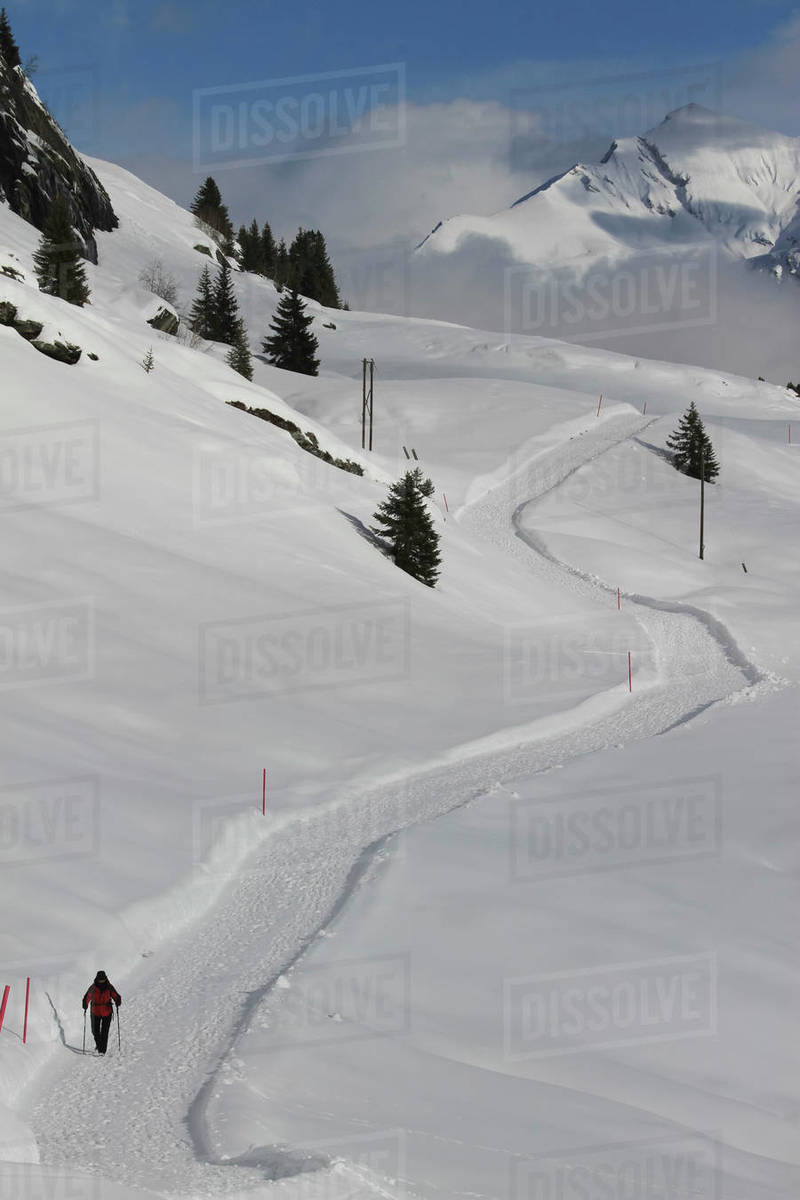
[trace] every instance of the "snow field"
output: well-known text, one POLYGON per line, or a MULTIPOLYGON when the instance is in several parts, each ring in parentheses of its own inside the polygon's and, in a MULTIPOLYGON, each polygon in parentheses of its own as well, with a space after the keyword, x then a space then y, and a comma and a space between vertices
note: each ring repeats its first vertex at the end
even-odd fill
MULTIPOLYGON (((407 1155, 414 1124, 413 1070, 390 1061, 399 1104, 375 1107, 390 1143, 376 1142, 349 1097, 363 1054, 347 1048, 330 1077, 341 1082, 335 1109, 368 1138, 359 1150, 327 1119, 293 1127, 288 1110, 277 1116, 259 1069, 251 1072, 249 1040, 274 1010, 309 946, 318 951, 344 901, 394 874, 389 850, 365 851, 402 827, 456 809, 515 778, 657 734, 724 697, 763 697, 794 669, 771 652, 750 656, 748 602, 716 574, 709 604, 676 547, 667 587, 637 541, 637 562, 596 552, 598 507, 572 518, 581 553, 551 537, 549 507, 563 495, 654 434, 651 416, 675 417, 690 395, 719 423, 763 417, 778 427, 797 409, 782 390, 719 374, 531 339, 504 340, 449 324, 337 312, 334 331, 319 329, 324 376, 305 380, 258 363, 253 386, 228 371, 219 346, 191 350, 142 326, 156 302, 135 284, 138 269, 159 252, 188 299, 204 262, 190 217, 118 168, 93 163, 110 190, 123 227, 100 238, 100 267, 90 270, 94 304, 74 313, 30 287, 31 228, 2 210, 2 242, 28 272, 25 284, 3 278, 0 296, 100 357, 68 368, 40 357, 10 329, 1 328, 3 446, 6 532, 4 631, 13 630, 0 693, 4 765, 4 960, 15 1003, 3 1040, 4 1157, 45 1163, 24 1177, 40 1189, 47 1173, 103 1196, 134 1187, 187 1196, 218 1194, 390 1195, 463 1185, 459 1172, 430 1157, 421 1173, 407 1155), (361 535, 387 483, 404 467, 403 445, 414 446, 434 483, 447 572, 432 593, 398 573, 361 535), (101 1064, 80 1054, 80 996, 99 961, 123 993, 123 1052, 101 1064), (282 432, 225 406, 227 398, 269 407, 317 433, 322 446, 366 463, 362 480, 311 460, 282 432), (378 361, 377 451, 360 455, 360 358, 378 361), (77 639, 30 667, 19 648, 52 631, 77 639), (19 992, 27 973, 35 978, 29 1047, 19 1045, 19 992), (301 660, 257 658, 257 637, 292 638, 301 660), (262 767, 269 768, 269 816, 258 815, 262 767), (628 645, 637 651, 631 697, 624 658, 628 645), (139 364, 153 344, 157 369, 146 377, 139 364), (623 575, 628 595, 619 614, 614 586, 623 575), (62 822, 41 842, 47 814, 62 822), (101 1065, 104 1089, 88 1086, 101 1065)), ((648 1134, 676 1113, 662 1079, 650 1098, 624 1086, 553 1117, 551 1134, 580 1127, 589 1141, 626 1129, 648 1134), (617 1103, 644 1113, 623 1121, 617 1103)), ((255 348, 277 300, 269 283, 236 280, 255 348)), ((482 1079, 469 1120, 478 1128, 494 1106, 515 1129, 527 1123, 528 1090, 512 1106, 482 1079)), ((466 1076, 432 1079, 428 1123, 466 1086, 466 1076)), ((475 1162, 465 1146, 490 1143, 470 1127, 447 1134, 468 1175, 475 1162)), ((789 615, 793 569, 769 577, 776 611, 789 615)), ((766 1126, 740 1139, 779 1156, 785 1141, 766 1126)), ((793 482, 789 458, 777 481, 789 522, 793 482)), ((367 974, 354 980, 375 999, 374 946, 366 946, 367 974)), ((745 426, 736 461, 766 451, 745 426)), ((479 1011, 466 1017, 457 1054, 486 1021, 479 1011)), ((388 953, 401 962, 418 930, 408 926, 388 953)), ((487 954, 494 927, 475 925, 475 953, 487 954)), ((324 1086, 305 1064, 303 1078, 322 1104, 324 1086)), ((757 466, 766 509, 771 459, 757 466)), ((268 1089, 284 1051, 266 1056, 268 1089)), ((461 833, 454 836, 452 875, 460 873, 461 833)), ((421 907, 421 924, 439 919, 435 903, 421 907)), ((455 910, 476 913, 465 886, 455 910)), ((542 1122, 552 1095, 535 1099, 542 1122)), ((545 929, 523 933, 544 948, 545 929)), ((498 1177, 479 1168, 490 1195, 498 1177)))

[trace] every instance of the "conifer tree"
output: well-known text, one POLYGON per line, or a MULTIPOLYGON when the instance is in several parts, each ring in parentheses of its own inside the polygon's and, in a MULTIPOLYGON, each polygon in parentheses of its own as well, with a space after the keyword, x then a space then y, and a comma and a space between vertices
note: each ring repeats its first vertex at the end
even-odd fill
POLYGON ((252 270, 256 273, 263 275, 265 274, 264 263, 263 245, 257 220, 254 217, 248 231, 249 244, 251 249, 251 256, 253 264, 252 270))
POLYGON ((416 467, 411 473, 415 483, 419 490, 422 496, 428 498, 434 494, 435 488, 432 480, 428 477, 424 477, 420 467, 416 467))
POLYGON ((328 257, 324 237, 319 230, 305 230, 300 228, 288 252, 289 270, 289 285, 296 288, 302 295, 315 300, 327 307, 337 308, 341 304, 333 270, 328 257))
POLYGON ((242 270, 249 270, 250 268, 245 266, 245 262, 248 256, 248 244, 249 240, 247 228, 242 224, 239 228, 236 238, 238 245, 238 259, 239 265, 242 270))
POLYGON ((275 266, 273 278, 279 293, 286 286, 289 280, 290 266, 288 253, 284 239, 281 239, 277 247, 275 255, 275 266))
POLYGON ((37 248, 33 256, 34 266, 40 290, 79 306, 83 305, 88 301, 90 294, 82 258, 81 247, 72 225, 69 207, 63 196, 57 194, 54 198, 37 248))
POLYGON ((241 250, 239 262, 242 270, 253 273, 264 274, 263 265, 263 249, 257 221, 253 219, 249 228, 241 225, 237 239, 241 250))
POLYGON ((227 207, 223 204, 220 192, 215 180, 211 177, 207 178, 198 190, 189 209, 198 219, 220 234, 225 246, 229 247, 233 237, 233 227, 229 216, 227 207))
POLYGON ((231 269, 224 258, 220 264, 212 295, 212 340, 234 345, 240 321, 237 300, 231 277, 231 269))
POLYGON ((267 278, 274 278, 275 274, 277 247, 269 223, 265 221, 263 227, 261 234, 261 251, 263 267, 263 272, 267 278))
POLYGON ((340 308, 340 298, 332 265, 329 258, 324 237, 320 230, 311 231, 311 247, 312 255, 319 281, 320 294, 316 297, 320 303, 327 307, 340 308))
POLYGON ((196 193, 190 209, 193 214, 202 217, 204 209, 218 209, 222 203, 221 193, 213 177, 207 177, 196 193))
POLYGON ((249 227, 241 226, 237 236, 241 250, 239 262, 242 270, 262 275, 268 278, 275 278, 277 247, 269 223, 265 221, 261 231, 254 217, 249 227))
POLYGON ((438 550, 439 536, 434 527, 419 485, 420 470, 408 472, 390 488, 388 498, 380 504, 373 517, 373 531, 388 544, 395 564, 429 587, 434 587, 439 576, 440 555, 438 550))
POLYGON ((243 321, 239 320, 233 346, 226 358, 227 364, 250 382, 253 378, 253 369, 246 329, 243 321))
POLYGON ((203 338, 211 340, 213 336, 214 326, 214 316, 212 286, 209 268, 205 266, 202 271, 198 285, 198 291, 190 312, 190 326, 194 333, 203 338))
POLYGON ((7 66, 11 68, 21 65, 20 51, 16 42, 4 6, 0 11, 0 55, 4 60, 7 66))
POLYGON ((678 427, 668 438, 666 444, 673 453, 673 464, 678 471, 697 479, 703 474, 706 482, 712 482, 719 473, 719 468, 711 441, 707 434, 694 402, 691 402, 688 409, 680 420, 678 427))
POLYGON ((318 346, 317 337, 309 330, 314 318, 307 315, 302 301, 295 289, 282 296, 271 324, 272 336, 267 336, 262 343, 263 351, 272 364, 282 368, 313 376, 318 374, 319 360, 315 357, 318 346))

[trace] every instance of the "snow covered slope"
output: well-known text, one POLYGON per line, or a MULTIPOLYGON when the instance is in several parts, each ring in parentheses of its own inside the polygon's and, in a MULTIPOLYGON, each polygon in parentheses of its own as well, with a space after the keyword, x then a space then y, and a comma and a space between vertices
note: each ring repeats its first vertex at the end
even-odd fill
MULTIPOLYGON (((42 356, 10 327, 0 327, 0 507, 4 515, 3 604, 0 616, 0 757, 3 763, 0 955, 11 996, 0 1041, 2 1157, 29 1166, 25 1179, 44 1193, 50 1176, 127 1200, 128 1187, 193 1197, 217 1194, 335 1196, 394 1195, 385 1169, 356 1170, 339 1146, 276 1145, 289 1126, 253 1129, 251 1146, 226 1141, 206 1113, 219 1112, 218 1073, 278 980, 314 940, 359 881, 364 849, 399 828, 456 808, 502 779, 644 739, 729 696, 757 701, 800 675, 800 654, 791 634, 799 554, 785 532, 797 519, 796 465, 786 432, 799 403, 783 389, 733 376, 530 338, 507 340, 448 323, 313 309, 323 368, 319 379, 284 373, 258 360, 252 385, 224 365, 224 348, 160 336, 144 323, 161 303, 138 284, 138 272, 155 254, 176 278, 185 310, 206 257, 190 216, 119 168, 93 162, 121 221, 117 232, 98 235, 99 265, 88 268, 93 303, 80 311, 36 291, 30 267, 36 231, 0 207, 0 259, 23 278, 0 277, 0 299, 84 353, 71 368, 42 356), (399 572, 372 545, 367 526, 388 482, 407 464, 406 445, 437 485, 431 508, 442 538, 443 578, 434 592, 399 572), (708 566, 694 560, 694 484, 665 467, 658 450, 689 398, 696 400, 722 458, 723 480, 709 500, 708 566), (551 532, 550 491, 577 502, 568 480, 591 490, 593 511, 610 492, 617 525, 565 522, 560 533, 582 540, 575 572, 537 550, 537 529, 514 515, 535 495, 551 532), (103 1063, 81 1055, 80 994, 99 965, 123 992, 122 1050, 103 1063), (278 429, 229 407, 228 399, 268 408, 317 433, 321 446, 363 462, 363 479, 320 463, 278 429), (364 355, 377 361, 375 452, 360 451, 360 372, 364 355), (649 519, 615 553, 626 521, 653 494, 649 519), (25 977, 32 978, 27 1046, 20 1041, 25 977), (746 579, 739 564, 743 543, 758 566, 746 579), (260 816, 262 769, 267 768, 268 816, 260 816), (633 692, 628 691, 626 650, 634 647, 633 692), (615 607, 618 576, 628 593, 622 612, 615 607), (660 564, 657 537, 674 543, 660 564), (156 370, 140 367, 152 345, 156 370)), ((235 283, 255 351, 278 300, 269 282, 236 275, 235 283)), ((552 1094, 525 1092, 533 1123, 544 1121, 552 1094)), ((598 1133, 613 1126, 601 1097, 596 1106, 598 1133)), ((668 917, 685 930, 696 921, 694 910, 668 917)), ((576 955, 585 935, 565 921, 576 955)), ((2 1186, 14 1187, 17 1166, 0 1171, 2 1186)), ((641 1103, 621 1086, 613 1104, 641 1103)), ((472 1128, 482 1121, 478 1088, 472 1128)))

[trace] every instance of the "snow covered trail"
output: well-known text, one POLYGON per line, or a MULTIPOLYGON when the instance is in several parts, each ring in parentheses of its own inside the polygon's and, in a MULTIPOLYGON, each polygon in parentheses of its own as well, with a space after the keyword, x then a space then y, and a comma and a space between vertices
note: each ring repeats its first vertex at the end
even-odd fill
MULTIPOLYGON (((639 597, 627 599, 652 648, 656 665, 630 698, 627 683, 570 711, 463 746, 413 775, 348 790, 324 809, 274 819, 274 833, 252 854, 244 871, 231 880, 211 914, 171 945, 146 958, 125 983, 120 1056, 114 1032, 106 1060, 80 1056, 80 1011, 57 1014, 66 1032, 63 1062, 34 1085, 27 1107, 43 1164, 84 1170, 110 1180, 183 1196, 248 1193, 251 1197, 280 1178, 284 1194, 323 1195, 336 1171, 336 1195, 394 1195, 392 1183, 347 1173, 348 1168, 287 1147, 252 1148, 242 1163, 213 1161, 204 1129, 204 1101, 225 1083, 220 1067, 266 992, 326 926, 358 884, 371 847, 396 830, 447 812, 498 786, 501 780, 548 769, 575 757, 662 732, 707 705, 767 680, 743 657, 725 630, 700 612, 639 597)), ((597 430, 540 455, 460 513, 460 523, 524 558, 531 570, 547 575, 607 610, 612 601, 608 588, 543 554, 539 545, 518 527, 524 505, 648 422, 626 413, 598 423, 597 430)))

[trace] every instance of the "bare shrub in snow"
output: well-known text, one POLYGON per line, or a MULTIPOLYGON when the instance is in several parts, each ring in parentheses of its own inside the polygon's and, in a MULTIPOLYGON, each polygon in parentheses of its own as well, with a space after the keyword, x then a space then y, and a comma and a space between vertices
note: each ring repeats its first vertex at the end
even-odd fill
POLYGON ((139 274, 139 281, 145 288, 171 305, 176 306, 178 299, 178 292, 177 283, 173 276, 166 271, 162 259, 153 259, 150 263, 143 267, 139 274))

